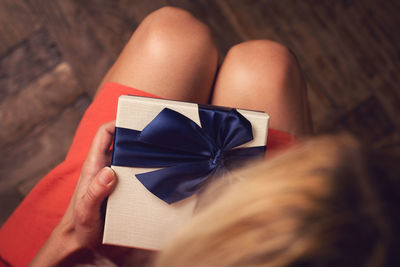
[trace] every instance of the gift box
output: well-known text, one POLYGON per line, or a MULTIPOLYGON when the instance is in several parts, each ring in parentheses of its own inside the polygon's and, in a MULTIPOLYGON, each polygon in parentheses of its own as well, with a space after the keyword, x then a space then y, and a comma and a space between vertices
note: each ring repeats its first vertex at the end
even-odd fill
POLYGON ((108 197, 103 238, 103 243, 108 244, 155 250, 161 249, 175 232, 193 216, 198 199, 206 185, 217 179, 225 179, 231 169, 240 165, 248 159, 261 156, 265 150, 267 135, 269 116, 262 112, 228 108, 137 96, 119 96, 115 137, 113 147, 112 167, 118 178, 118 182, 113 193, 108 197))

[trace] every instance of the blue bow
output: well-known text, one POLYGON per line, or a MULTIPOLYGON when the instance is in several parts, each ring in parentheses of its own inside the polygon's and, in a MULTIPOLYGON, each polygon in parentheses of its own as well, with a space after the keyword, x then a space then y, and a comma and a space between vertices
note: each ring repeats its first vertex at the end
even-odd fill
POLYGON ((254 157, 263 155, 265 151, 265 146, 238 148, 234 148, 253 140, 251 123, 234 109, 226 110, 203 106, 199 106, 199 115, 202 128, 182 114, 167 108, 163 109, 141 132, 135 130, 116 127, 112 165, 119 166, 158 168, 163 169, 135 175, 148 190, 161 199, 170 204, 190 196, 197 192, 208 182, 230 169, 240 166, 247 160, 254 157))

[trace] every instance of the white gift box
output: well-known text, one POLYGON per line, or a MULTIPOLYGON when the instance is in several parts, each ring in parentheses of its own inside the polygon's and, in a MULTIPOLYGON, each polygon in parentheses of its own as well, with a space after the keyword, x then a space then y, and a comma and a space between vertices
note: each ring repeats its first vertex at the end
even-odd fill
MULTIPOLYGON (((118 182, 113 192, 108 199, 107 205, 103 239, 103 244, 109 244, 155 250, 160 250, 173 234, 177 230, 192 217, 197 199, 197 194, 169 205, 154 195, 136 178, 136 174, 147 172, 158 169, 152 168, 142 168, 117 166, 111 165, 117 176, 118 182)), ((120 96, 118 104, 116 127, 125 128, 141 131, 166 107, 184 115, 201 127, 197 104, 191 103, 135 96, 120 96)), ((266 144, 269 116, 262 112, 236 109, 252 124, 253 140, 240 147, 265 146, 266 144)))

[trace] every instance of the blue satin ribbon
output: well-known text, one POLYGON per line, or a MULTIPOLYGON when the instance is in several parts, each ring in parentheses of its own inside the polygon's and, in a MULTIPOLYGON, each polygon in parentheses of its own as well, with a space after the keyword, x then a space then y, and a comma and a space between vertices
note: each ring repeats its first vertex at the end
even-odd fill
POLYGON ((152 168, 163 168, 158 170, 135 175, 148 190, 161 199, 170 204, 190 196, 199 191, 205 184, 218 177, 228 170, 241 166, 249 159, 264 155, 265 151, 265 146, 234 148, 253 140, 252 127, 249 121, 234 109, 216 109, 212 107, 199 105, 199 115, 202 128, 185 116, 173 110, 165 108, 141 131, 116 127, 112 165, 117 166, 152 168))

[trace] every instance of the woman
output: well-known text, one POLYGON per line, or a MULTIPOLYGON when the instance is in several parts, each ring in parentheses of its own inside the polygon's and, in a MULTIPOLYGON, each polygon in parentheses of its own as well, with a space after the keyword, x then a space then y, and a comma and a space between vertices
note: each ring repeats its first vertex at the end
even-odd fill
POLYGON ((114 65, 109 70, 99 88, 95 99, 82 120, 65 161, 41 181, 1 230, 0 254, 3 260, 14 265, 25 265, 42 246, 32 265, 55 265, 78 254, 82 260, 82 249, 90 249, 89 255, 106 255, 112 260, 121 262, 130 258, 124 249, 112 248, 104 248, 100 243, 102 221, 100 211, 101 203, 112 191, 117 181, 111 169, 107 168, 110 161, 109 149, 112 139, 114 126, 114 122, 104 123, 115 118, 116 100, 120 94, 131 94, 160 97, 178 100, 265 111, 271 116, 270 128, 267 147, 267 157, 277 148, 282 148, 293 140, 293 136, 301 137, 310 132, 310 120, 306 98, 306 87, 297 61, 287 48, 275 42, 263 40, 249 41, 236 45, 229 50, 217 74, 218 57, 217 50, 209 29, 187 12, 177 8, 165 7, 148 15, 136 30, 114 65), (68 206, 77 177, 81 178, 68 206))

